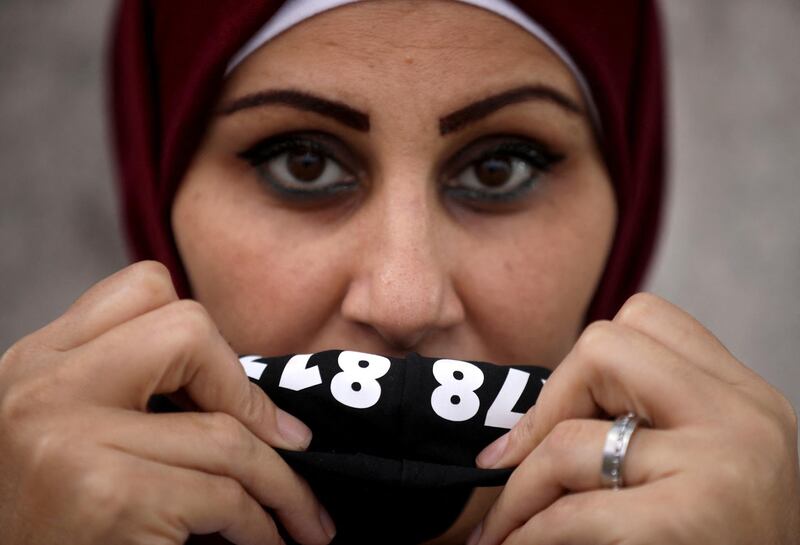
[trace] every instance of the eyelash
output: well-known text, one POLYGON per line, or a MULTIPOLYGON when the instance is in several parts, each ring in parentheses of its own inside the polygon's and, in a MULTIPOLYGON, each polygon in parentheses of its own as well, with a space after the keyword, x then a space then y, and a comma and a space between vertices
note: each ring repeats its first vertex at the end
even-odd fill
MULTIPOLYGON (((541 176, 566 157, 553 152, 545 145, 529 138, 516 136, 492 136, 473 142, 447 162, 443 170, 448 173, 441 189, 455 199, 477 204, 508 203, 519 199, 537 184, 541 176), (500 157, 524 161, 534 173, 513 190, 497 193, 458 186, 450 183, 466 171, 489 159, 500 157)), ((356 190, 359 184, 352 156, 344 159, 341 147, 338 152, 333 149, 341 146, 335 138, 323 133, 291 133, 271 137, 238 154, 240 158, 249 163, 273 191, 289 199, 307 201, 320 200, 356 190), (293 189, 276 180, 266 168, 268 162, 286 153, 305 149, 315 153, 339 166, 353 181, 333 184, 321 189, 293 189), (326 140, 339 145, 325 145, 326 140)))
POLYGON ((337 164, 342 165, 344 170, 354 178, 353 169, 347 164, 353 161, 344 161, 339 157, 343 154, 334 151, 319 140, 328 140, 332 138, 322 134, 304 133, 306 134, 285 134, 269 138, 238 154, 240 158, 249 163, 257 172, 260 177, 276 192, 288 198, 296 200, 308 200, 321 197, 335 195, 355 189, 357 182, 339 183, 323 189, 310 190, 292 189, 277 181, 266 170, 265 165, 271 160, 285 153, 302 149, 308 149, 337 164))
MULTIPOLYGON (((456 198, 473 202, 508 203, 520 198, 533 188, 539 181, 540 177, 551 170, 553 166, 562 161, 565 157, 552 151, 545 145, 537 141, 517 136, 493 136, 483 140, 493 143, 477 153, 470 153, 470 149, 481 144, 475 143, 468 146, 467 150, 457 154, 453 162, 456 166, 449 171, 457 175, 468 168, 472 168, 486 160, 499 157, 515 159, 525 161, 531 168, 534 174, 519 184, 517 188, 513 190, 499 193, 471 189, 457 186, 447 187, 447 191, 456 198)), ((448 180, 453 179, 457 176, 449 176, 448 180)))

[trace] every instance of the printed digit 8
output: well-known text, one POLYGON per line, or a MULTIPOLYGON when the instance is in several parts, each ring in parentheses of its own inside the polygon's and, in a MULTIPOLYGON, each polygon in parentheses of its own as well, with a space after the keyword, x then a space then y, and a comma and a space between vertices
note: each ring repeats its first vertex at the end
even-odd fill
POLYGON ((381 388, 377 380, 385 375, 389 370, 391 364, 388 358, 377 355, 352 351, 344 351, 339 354, 338 363, 342 371, 336 374, 331 381, 331 393, 336 400, 347 406, 360 409, 369 408, 377 403, 381 395, 381 388))
POLYGON ((476 415, 480 407, 480 400, 475 392, 484 383, 484 374, 478 367, 470 363, 458 360, 441 359, 435 362, 432 368, 434 376, 440 385, 432 392, 431 405, 435 413, 446 420, 458 422, 467 420, 476 415))

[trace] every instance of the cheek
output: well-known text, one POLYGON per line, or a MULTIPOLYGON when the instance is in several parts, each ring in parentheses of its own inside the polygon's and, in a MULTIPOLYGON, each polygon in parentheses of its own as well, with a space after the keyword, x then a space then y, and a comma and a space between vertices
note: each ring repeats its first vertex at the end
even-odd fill
POLYGON ((593 169, 582 177, 559 188, 558 194, 545 196, 531 211, 504 220, 485 233, 485 239, 475 237, 464 253, 475 266, 465 269, 460 277, 461 291, 473 317, 484 338, 492 341, 492 352, 501 354, 505 361, 528 361, 535 353, 538 364, 555 367, 571 347, 583 325, 583 319, 605 265, 613 236, 616 214, 613 193, 604 171, 593 169))
POLYGON ((237 199, 235 186, 226 187, 223 195, 215 184, 206 182, 208 172, 197 178, 190 172, 176 198, 173 208, 173 225, 180 253, 192 286, 193 297, 205 306, 228 341, 237 351, 250 352, 265 348, 270 353, 287 353, 300 351, 331 312, 331 305, 341 291, 345 275, 337 272, 330 249, 315 242, 310 232, 305 231, 279 212, 264 213, 264 208, 251 193, 243 199, 237 199))

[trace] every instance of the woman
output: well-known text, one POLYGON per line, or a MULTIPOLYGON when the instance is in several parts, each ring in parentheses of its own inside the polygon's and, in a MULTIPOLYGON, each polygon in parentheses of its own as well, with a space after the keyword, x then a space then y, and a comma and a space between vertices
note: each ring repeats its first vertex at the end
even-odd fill
POLYGON ((397 357, 409 352, 506 364, 528 362, 555 369, 533 410, 476 458, 479 468, 516 468, 503 489, 479 489, 436 543, 796 543, 800 530, 800 498, 794 414, 786 399, 730 355, 707 330, 678 308, 654 296, 633 293, 649 257, 657 220, 662 165, 661 94, 658 35, 651 2, 619 2, 602 14, 590 1, 550 6, 488 2, 481 8, 459 2, 382 0, 341 6, 314 15, 307 2, 293 2, 275 16, 279 2, 153 3, 131 0, 122 3, 115 56, 116 129, 129 232, 137 257, 160 260, 135 264, 94 286, 57 320, 14 345, 0 364, 0 483, 0 543, 183 543, 189 535, 218 533, 235 544, 279 543, 278 527, 299 544, 329 543, 337 526, 310 488, 274 450, 304 450, 313 432, 248 382, 235 354, 288 354, 340 347, 397 357), (172 392, 185 413, 145 414, 151 395, 172 392), (609 420, 632 411, 650 425, 611 430, 609 420), (602 455, 607 440, 629 439, 628 448, 602 455), (618 462, 622 475, 601 471, 601 458, 618 462))

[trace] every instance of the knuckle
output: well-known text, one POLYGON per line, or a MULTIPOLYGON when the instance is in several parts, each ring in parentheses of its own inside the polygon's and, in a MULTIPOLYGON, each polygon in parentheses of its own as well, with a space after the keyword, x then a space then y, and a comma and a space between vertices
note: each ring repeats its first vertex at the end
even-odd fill
POLYGON ((171 304, 171 310, 173 314, 170 325, 171 334, 184 346, 192 346, 205 339, 216 330, 208 313, 200 303, 192 300, 182 300, 171 304))
POLYGON ((126 272, 134 281, 145 283, 153 283, 153 285, 167 283, 171 284, 171 277, 169 271, 166 266, 159 262, 154 260, 144 260, 132 264, 127 267, 126 272))
POLYGON ((776 392, 776 397, 777 411, 780 419, 786 429, 790 431, 791 434, 796 436, 798 428, 798 417, 796 409, 788 399, 781 392, 776 392))
POLYGON ((238 457, 242 455, 244 450, 249 450, 248 442, 242 426, 235 418, 225 413, 218 412, 209 414, 206 422, 208 437, 224 452, 230 456, 234 454, 238 457))
POLYGON ((136 295, 151 301, 161 301, 165 302, 176 298, 170 274, 167 268, 161 263, 154 261, 142 261, 130 266, 129 273, 135 287, 140 293, 136 295))
POLYGON ((743 485, 749 487, 749 483, 745 483, 747 472, 744 464, 749 465, 754 472, 760 465, 757 460, 751 459, 749 454, 740 453, 737 457, 719 457, 715 462, 713 470, 713 478, 709 478, 703 482, 697 482, 698 490, 702 496, 714 502, 722 502, 743 485))
MULTIPOLYGON (((781 459, 788 452, 793 452, 797 447, 797 427, 794 415, 794 410, 790 407, 785 411, 791 411, 792 416, 787 415, 783 415, 776 417, 769 415, 765 415, 764 421, 760 428, 762 440, 761 444, 773 446, 773 453, 778 458, 771 461, 781 464, 781 459), (791 421, 794 420, 793 426, 791 421)), ((774 470, 774 464, 769 464, 774 470)), ((767 457, 763 457, 766 461, 767 457)))
POLYGON ((21 426, 32 416, 40 413, 42 406, 46 404, 49 397, 48 392, 53 386, 49 377, 33 376, 17 380, 5 389, 0 397, 0 419, 4 426, 17 427, 21 426))
POLYGON ((131 296, 147 301, 164 303, 177 299, 169 270, 162 264, 156 261, 141 261, 128 266, 121 273, 121 281, 127 284, 135 293, 131 296))
POLYGON ((616 326, 610 321, 601 320, 592 323, 587 327, 579 338, 575 345, 575 350, 582 365, 601 366, 610 359, 605 356, 614 352, 618 342, 618 331, 616 326))
POLYGON ((219 490, 222 498, 226 504, 235 507, 234 512, 242 513, 250 511, 252 501, 248 494, 238 481, 230 477, 220 477, 219 490))
POLYGON ((109 464, 95 465, 88 469, 85 469, 76 482, 76 498, 80 498, 84 511, 88 511, 94 520, 103 521, 111 521, 119 519, 125 512, 133 495, 133 480, 121 470, 109 464))
POLYGON ((615 318, 620 322, 628 324, 636 324, 648 319, 662 303, 662 299, 654 294, 646 292, 639 292, 629 297, 620 309, 615 318))
POLYGON ((275 407, 267 395, 257 386, 251 383, 244 376, 242 385, 245 390, 244 394, 240 398, 239 405, 240 410, 239 413, 246 423, 252 424, 256 424, 263 421, 272 422, 274 419, 275 407))
POLYGON ((566 454, 580 448, 585 444, 588 430, 586 421, 574 420, 565 420, 556 424, 551 431, 543 441, 543 446, 547 454, 557 459, 561 458, 566 454))
POLYGON ((41 342, 40 330, 23 337, 6 349, 6 351, 0 355, 0 392, 2 392, 2 383, 9 379, 10 376, 32 375, 31 371, 34 367, 34 364, 51 357, 52 353, 48 347, 41 342))
POLYGON ((38 472, 45 473, 49 467, 53 467, 63 463, 66 456, 70 456, 75 454, 75 450, 71 447, 68 435, 50 430, 40 430, 35 435, 29 446, 27 454, 30 465, 38 472))
POLYGON ((9 347, 0 357, 0 371, 9 366, 12 366, 20 363, 26 360, 31 355, 33 346, 32 334, 21 339, 9 347))
POLYGON ((758 452, 754 452, 750 449, 741 449, 736 459, 744 458, 751 467, 760 467, 762 472, 771 473, 773 469, 782 465, 787 452, 793 452, 797 446, 797 431, 796 424, 792 426, 792 420, 796 417, 790 403, 786 401, 787 407, 780 407, 777 414, 774 407, 759 405, 741 413, 738 426, 733 431, 732 441, 740 441, 744 444, 757 444, 762 445, 758 452))

